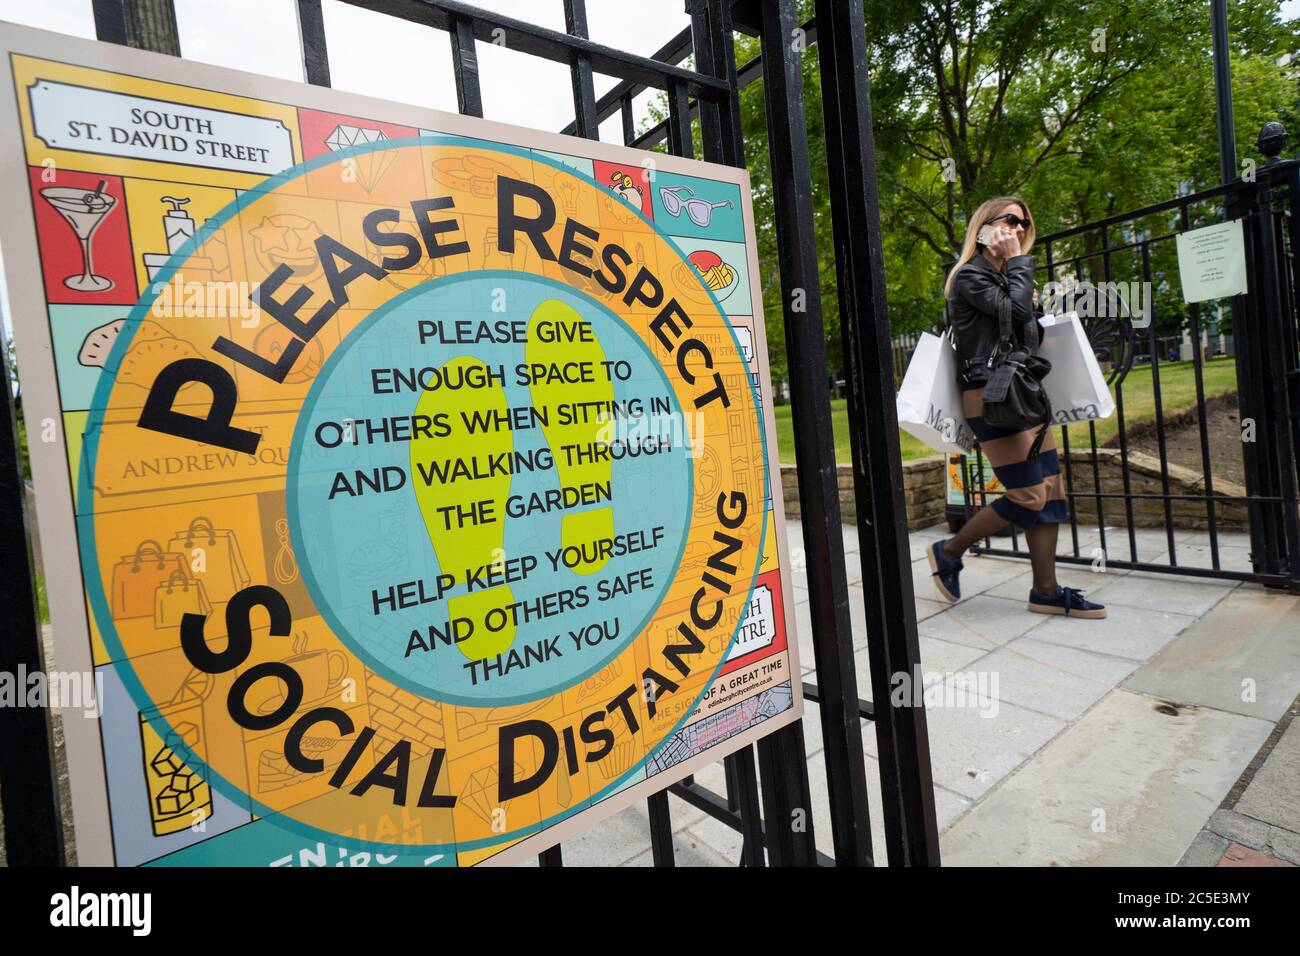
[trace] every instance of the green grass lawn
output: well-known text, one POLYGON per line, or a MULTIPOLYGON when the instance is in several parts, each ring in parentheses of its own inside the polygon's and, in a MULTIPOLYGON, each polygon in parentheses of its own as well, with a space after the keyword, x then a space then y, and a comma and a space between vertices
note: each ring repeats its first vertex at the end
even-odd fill
MULTIPOLYGON (((1194 367, 1190 361, 1160 364, 1161 407, 1166 416, 1195 405, 1196 398, 1194 367)), ((1154 420, 1156 407, 1150 365, 1139 365, 1132 369, 1123 382, 1123 395, 1126 425, 1131 426, 1139 422, 1154 420)), ((1235 359, 1220 358, 1205 362, 1203 369, 1204 394, 1208 397, 1236 390, 1235 359)), ((831 417, 838 461, 848 464, 851 460, 846 400, 831 400, 831 417)), ((790 404, 774 407, 781 462, 793 463, 795 459, 790 404)), ((933 455, 934 451, 910 435, 899 431, 901 457, 905 460, 933 455)), ((1097 423, 1097 444, 1103 444, 1118 431, 1118 414, 1112 414, 1109 418, 1097 423)), ((1069 425, 1071 440, 1087 441, 1088 423, 1069 425)))

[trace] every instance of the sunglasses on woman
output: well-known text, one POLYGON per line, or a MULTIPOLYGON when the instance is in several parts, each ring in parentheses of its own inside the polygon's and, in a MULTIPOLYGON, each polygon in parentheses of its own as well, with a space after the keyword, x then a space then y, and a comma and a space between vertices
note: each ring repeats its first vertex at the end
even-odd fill
POLYGON ((1020 226, 1027 229, 1031 226, 1031 220, 1025 218, 1023 219, 1013 214, 1005 214, 989 220, 987 224, 992 224, 1004 222, 1009 226, 1013 228, 1020 226))

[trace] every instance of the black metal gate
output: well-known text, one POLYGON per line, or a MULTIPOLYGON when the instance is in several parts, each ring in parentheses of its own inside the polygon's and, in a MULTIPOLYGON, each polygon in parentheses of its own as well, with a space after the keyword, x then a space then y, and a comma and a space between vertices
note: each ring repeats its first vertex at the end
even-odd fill
MULTIPOLYGON (((938 843, 924 708, 916 704, 874 708, 858 696, 830 412, 801 67, 804 50, 818 44, 840 306, 873 700, 890 700, 890 674, 914 673, 919 657, 896 419, 892 349, 886 309, 862 4, 817 0, 812 21, 798 23, 795 0, 694 0, 689 5, 692 26, 650 57, 620 51, 588 39, 585 0, 563 0, 567 30, 560 33, 453 0, 346 0, 351 4, 444 31, 450 40, 458 107, 463 114, 482 116, 476 44, 504 37, 514 50, 570 66, 575 120, 564 132, 597 139, 599 122, 621 113, 624 142, 643 148, 665 140, 672 155, 692 157, 697 122, 704 160, 744 166, 738 90, 755 79, 763 79, 783 304, 816 672, 804 692, 820 713, 834 854, 816 851, 802 724, 789 725, 726 759, 727 794, 715 794, 687 779, 669 791, 744 834, 741 865, 869 865, 881 858, 871 839, 861 720, 874 720, 877 735, 887 859, 891 865, 937 865, 938 843), (649 87, 667 93, 667 122, 639 136, 633 127, 632 98, 649 87), (762 56, 737 68, 734 52, 735 31, 760 38, 762 56), (618 77, 620 83, 597 101, 592 72, 618 77), (678 65, 693 53, 693 69, 678 65)), ((51 794, 9 785, 51 776, 48 745, 8 749, 0 766, 9 861, 59 863, 62 859, 51 794)), ((172 0, 93 0, 99 39, 179 53, 172 0)), ((306 77, 312 84, 329 85, 329 61, 320 0, 296 0, 306 77)), ((5 622, 3 667, 39 660, 34 619, 27 613, 5 622)), ((658 866, 674 862, 668 790, 648 799, 653 855, 658 866)), ((20 496, 5 496, 3 521, 24 541, 20 496)), ((11 442, 5 441, 0 463, 7 480, 17 474, 11 442)), ((544 866, 561 863, 560 846, 540 855, 544 866)))
MULTIPOLYGON (((1297 511, 1297 469, 1300 465, 1300 367, 1297 349, 1297 213, 1300 209, 1300 161, 1278 159, 1286 135, 1279 123, 1269 123, 1259 135, 1262 164, 1231 183, 1039 238, 1039 284, 1075 280, 1061 307, 1077 308, 1117 402, 1113 422, 1061 425, 1059 442, 1070 518, 1070 545, 1061 562, 1257 582, 1300 592, 1300 526, 1297 511), (1242 221, 1248 292, 1221 303, 1216 316, 1207 315, 1206 303, 1182 304, 1175 241, 1180 232, 1229 220, 1242 221), (1227 427, 1234 417, 1224 413, 1235 397, 1239 433, 1227 427), (1171 416, 1171 407, 1191 400, 1185 411, 1171 416), (1163 533, 1140 538, 1144 527, 1163 533), (1247 547, 1233 545, 1233 532, 1247 547)), ((982 458, 973 463, 975 495, 967 491, 967 508, 987 501, 982 458)), ((980 553, 1028 557, 1013 526, 1010 547, 994 547, 987 538, 980 553)))

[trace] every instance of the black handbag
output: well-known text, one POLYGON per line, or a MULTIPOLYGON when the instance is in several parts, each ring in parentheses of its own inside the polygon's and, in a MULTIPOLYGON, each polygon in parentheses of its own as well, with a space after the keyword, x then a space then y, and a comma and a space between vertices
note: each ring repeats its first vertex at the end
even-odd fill
POLYGON ((1027 457, 1031 458, 1038 454, 1051 424, 1051 404, 1042 382, 1051 369, 1051 362, 1033 355, 1027 347, 1016 344, 1012 336, 1011 303, 1009 299, 1002 302, 999 309, 999 325, 1000 339, 997 351, 988 359, 991 370, 984 389, 981 413, 986 425, 1019 432, 1040 425, 1027 457))

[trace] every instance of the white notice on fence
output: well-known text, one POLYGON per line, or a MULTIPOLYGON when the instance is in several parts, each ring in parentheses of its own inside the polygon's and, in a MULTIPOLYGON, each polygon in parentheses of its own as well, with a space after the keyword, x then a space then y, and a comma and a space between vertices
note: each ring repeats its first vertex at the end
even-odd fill
POLYGON ((1247 292, 1247 283, 1241 219, 1226 222, 1183 233, 1177 236, 1178 259, 1184 302, 1189 303, 1229 297, 1247 292))

